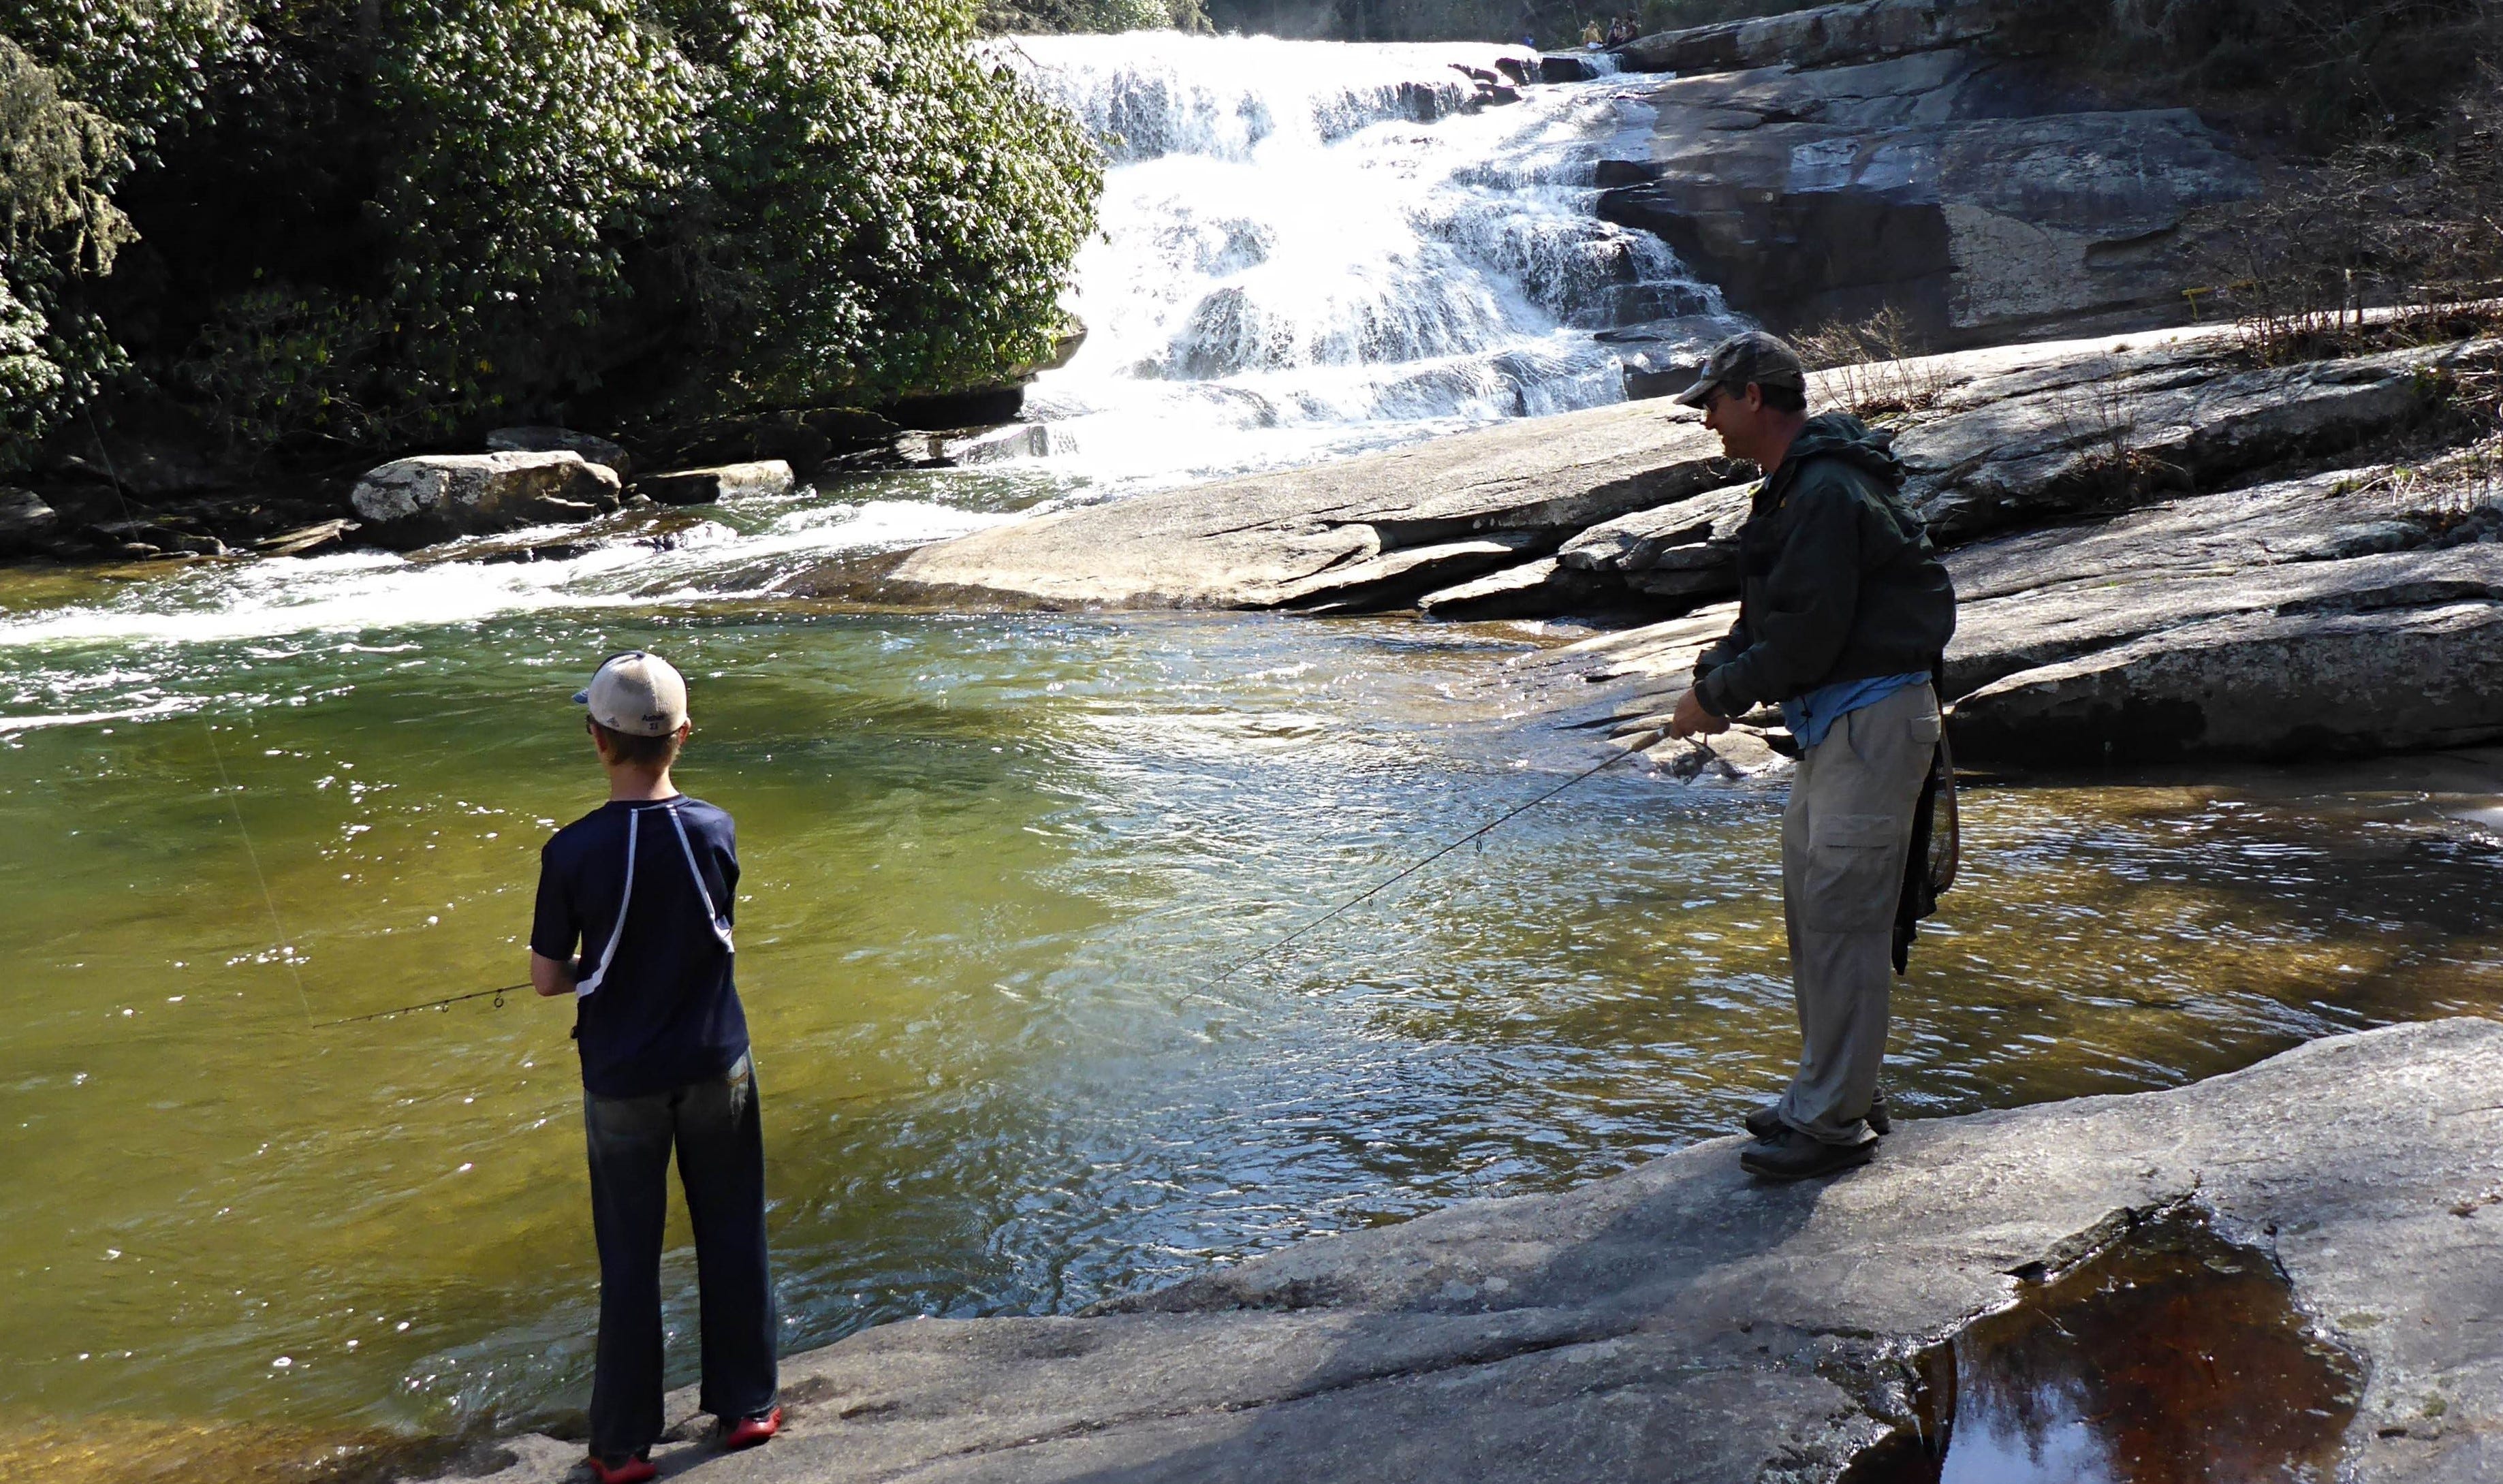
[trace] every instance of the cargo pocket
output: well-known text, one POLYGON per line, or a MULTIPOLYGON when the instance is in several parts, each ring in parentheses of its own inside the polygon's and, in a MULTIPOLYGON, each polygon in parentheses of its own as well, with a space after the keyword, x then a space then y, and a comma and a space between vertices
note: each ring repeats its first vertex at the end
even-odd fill
POLYGON ((1815 818, 1811 824, 1809 856, 1798 916, 1805 930, 1834 933, 1878 931, 1892 927, 1902 885, 1902 852, 1907 843, 1910 823, 1907 815, 1832 813, 1815 818))

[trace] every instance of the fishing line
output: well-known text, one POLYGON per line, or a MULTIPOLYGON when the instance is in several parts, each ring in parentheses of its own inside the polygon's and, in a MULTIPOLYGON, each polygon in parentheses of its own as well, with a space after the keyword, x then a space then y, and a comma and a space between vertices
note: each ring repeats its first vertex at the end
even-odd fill
POLYGON ((309 999, 302 981, 294 949, 288 937, 259 863, 257 850, 244 821, 232 783, 214 737, 214 728, 203 714, 203 725, 221 778, 222 786, 272 924, 277 949, 290 972, 310 1028, 314 1024, 309 999))
MULTIPOLYGON (((204 709, 201 717, 204 732, 222 782, 221 792, 225 798, 273 927, 274 943, 296 989, 309 1028, 314 1026, 314 1018, 296 959, 257 856, 257 852, 242 814, 232 782, 214 734, 214 725, 204 709)), ((115 464, 88 403, 81 407, 127 524, 136 524, 115 464)))
POLYGON ((1193 992, 1197 996, 1223 999, 1210 993, 1243 968, 1266 958, 1464 846, 1480 840, 1511 820, 1639 752, 1641 746, 1628 745, 1621 751, 1440 847, 1271 944, 1227 965, 1193 992))

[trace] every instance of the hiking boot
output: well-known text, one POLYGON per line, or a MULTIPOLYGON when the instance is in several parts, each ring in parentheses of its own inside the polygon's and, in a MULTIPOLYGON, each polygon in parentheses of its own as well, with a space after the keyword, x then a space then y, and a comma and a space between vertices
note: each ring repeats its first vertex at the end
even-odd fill
MULTIPOLYGON (((1744 1130, 1760 1141, 1770 1139, 1785 1126, 1778 1117, 1779 1101, 1752 1110, 1743 1121, 1744 1130)), ((1892 1122, 1884 1090, 1880 1087, 1875 1092, 1865 1119, 1870 1130, 1881 1137, 1892 1132, 1892 1122)))
POLYGON ((657 1477, 657 1469, 646 1457, 611 1459, 595 1453, 586 1460, 597 1484, 642 1484, 657 1477))
POLYGON ((782 1409, 777 1405, 766 1412, 725 1423, 721 1431, 720 1445, 724 1451, 735 1451, 759 1445, 777 1434, 782 1419, 782 1409))
POLYGON ((1785 1181, 1814 1178, 1867 1163, 1874 1155, 1879 1141, 1873 1137, 1849 1145, 1829 1144, 1794 1129, 1784 1128, 1775 1139, 1756 1141, 1740 1153, 1739 1162, 1746 1172, 1766 1179, 1785 1181))

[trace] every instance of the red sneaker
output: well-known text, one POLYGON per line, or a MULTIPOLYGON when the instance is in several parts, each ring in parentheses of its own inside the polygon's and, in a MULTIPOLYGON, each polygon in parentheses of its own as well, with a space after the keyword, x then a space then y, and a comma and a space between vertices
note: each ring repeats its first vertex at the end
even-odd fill
POLYGON ((726 1451, 735 1451, 759 1445, 777 1434, 782 1419, 782 1409, 777 1405, 764 1414, 739 1419, 722 1432, 720 1446, 726 1451))
POLYGON ((587 1462, 598 1484, 642 1484, 657 1477, 658 1470, 647 1458, 633 1458, 612 1464, 596 1454, 588 1457, 587 1462))

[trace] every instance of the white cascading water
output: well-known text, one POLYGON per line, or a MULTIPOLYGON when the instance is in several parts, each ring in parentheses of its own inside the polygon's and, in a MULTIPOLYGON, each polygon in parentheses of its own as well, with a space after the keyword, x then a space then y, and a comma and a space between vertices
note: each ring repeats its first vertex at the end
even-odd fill
POLYGON ((1595 218, 1594 162, 1649 114, 1617 98, 1607 81, 1530 87, 1517 104, 1475 107, 1476 86, 1454 62, 1492 71, 1499 48, 1459 45, 1355 45, 1159 33, 1025 38, 1002 47, 1010 60, 1075 112, 1108 152, 1100 234, 1079 256, 1072 305, 1090 331, 1076 360, 1032 387, 1027 416, 1049 424, 1050 458, 1114 483, 1161 482, 1338 455, 1491 419, 1568 410, 1622 398, 1620 362, 1591 332, 1636 321, 1720 311, 1718 292, 1690 278, 1663 243, 1595 218))
MULTIPOLYGON (((1477 86, 1452 63, 1492 71, 1501 49, 1472 45, 1362 45, 1165 34, 1015 39, 991 45, 1079 116, 1109 155, 1100 230, 1078 259, 1071 305, 1091 330, 1075 360, 1031 388, 1021 456, 968 467, 829 481, 823 492, 726 502, 658 543, 630 531, 575 554, 519 563, 410 562, 374 552, 179 569, 107 598, 0 614, 0 650, 51 643, 181 644, 285 635, 368 632, 552 608, 630 610, 782 591, 834 555, 941 539, 1063 502, 1337 457, 1495 420, 1612 402, 1624 396, 1618 355, 1592 335, 1610 325, 1720 311, 1719 293, 1692 280, 1661 242, 1595 218, 1594 161, 1643 150, 1651 113, 1604 80, 1526 87, 1518 103, 1476 107, 1477 86)), ((55 708, 62 717, 95 709, 84 695, 55 708)))

